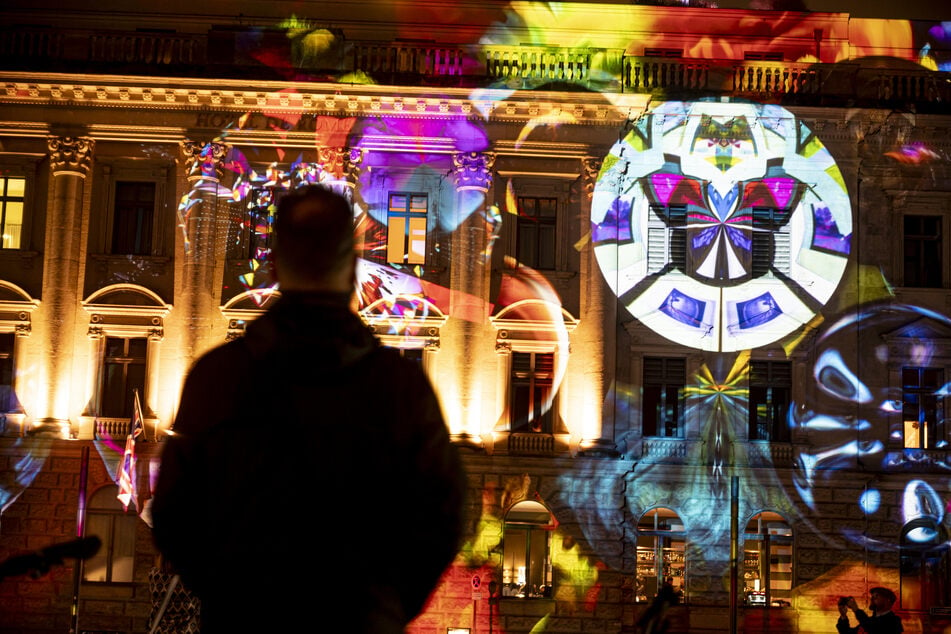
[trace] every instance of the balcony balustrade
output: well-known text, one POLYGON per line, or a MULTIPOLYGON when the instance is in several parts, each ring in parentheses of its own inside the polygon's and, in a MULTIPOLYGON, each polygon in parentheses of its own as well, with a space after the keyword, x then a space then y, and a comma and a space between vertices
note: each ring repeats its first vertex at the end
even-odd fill
POLYGON ((618 49, 488 45, 479 47, 414 41, 346 41, 341 35, 332 51, 305 60, 293 51, 293 43, 279 31, 214 29, 206 35, 148 31, 100 32, 85 30, 56 30, 39 27, 0 27, 0 69, 86 73, 119 70, 124 74, 273 78, 275 70, 292 70, 324 79, 353 72, 366 74, 378 83, 475 87, 517 83, 520 89, 551 83, 574 85, 586 90, 610 89, 630 93, 648 93, 662 98, 687 99, 708 96, 730 96, 758 101, 815 105, 879 106, 912 103, 940 108, 951 99, 951 73, 930 71, 906 61, 876 58, 832 64, 806 64, 790 62, 746 60, 706 60, 625 55, 618 49), (269 47, 268 66, 249 58, 242 45, 269 47))

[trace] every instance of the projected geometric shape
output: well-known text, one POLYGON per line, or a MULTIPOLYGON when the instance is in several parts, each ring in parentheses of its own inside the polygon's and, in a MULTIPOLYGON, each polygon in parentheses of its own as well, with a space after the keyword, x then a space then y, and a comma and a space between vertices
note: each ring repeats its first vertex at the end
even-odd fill
POLYGON ((605 158, 592 199, 592 238, 596 256, 605 279, 631 314, 665 338, 707 351, 733 351, 754 348, 777 341, 810 320, 832 295, 843 274, 850 253, 852 226, 851 205, 840 171, 824 145, 791 113, 780 106, 714 102, 667 102, 640 117, 605 158))

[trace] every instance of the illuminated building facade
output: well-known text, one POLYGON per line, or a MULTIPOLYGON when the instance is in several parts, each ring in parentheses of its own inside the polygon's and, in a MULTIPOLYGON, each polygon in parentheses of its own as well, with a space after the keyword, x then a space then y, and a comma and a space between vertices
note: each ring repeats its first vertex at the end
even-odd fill
MULTIPOLYGON (((210 347, 236 336, 278 295, 268 277, 269 226, 282 191, 318 182, 352 198, 360 255, 357 295, 360 312, 382 341, 422 363, 439 393, 453 437, 464 449, 472 484, 469 532, 456 563, 411 631, 629 631, 666 577, 684 598, 671 613, 673 631, 830 631, 839 595, 863 596, 875 584, 894 588, 907 631, 942 631, 951 605, 951 471, 946 396, 951 376, 951 34, 946 23, 868 20, 840 14, 639 6, 619 3, 407 2, 338 2, 310 15, 292 2, 190 15, 172 5, 141 12, 70 10, 61 3, 9 3, 0 34, 0 412, 0 557, 71 538, 80 524, 107 543, 73 580, 70 566, 39 580, 9 579, 0 584, 0 632, 64 631, 76 588, 79 631, 145 632, 165 582, 145 519, 118 504, 114 482, 137 391, 146 421, 135 478, 143 508, 189 364, 210 347)), ((178 594, 171 609, 185 632, 189 608, 178 594)), ((268 369, 261 369, 253 399, 268 399, 268 369)), ((338 590, 314 574, 315 592, 338 590)), ((261 442, 294 442, 269 431, 261 442)))

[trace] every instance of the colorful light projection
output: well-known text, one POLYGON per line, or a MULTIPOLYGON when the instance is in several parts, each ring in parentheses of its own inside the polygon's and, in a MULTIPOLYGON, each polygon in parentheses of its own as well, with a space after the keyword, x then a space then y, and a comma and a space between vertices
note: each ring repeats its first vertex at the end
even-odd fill
POLYGON ((852 228, 851 205, 841 173, 821 141, 790 112, 778 106, 714 102, 666 102, 639 118, 605 158, 592 201, 592 242, 605 279, 632 315, 665 338, 708 351, 734 351, 754 348, 774 342, 808 322, 833 294, 848 261, 852 228))
MULTIPOLYGON (((874 303, 861 306, 830 325, 816 341, 816 361, 812 371, 812 385, 804 391, 805 397, 791 408, 790 424, 809 439, 808 449, 800 449, 796 459, 795 491, 803 503, 814 512, 821 506, 814 493, 817 488, 833 486, 841 469, 856 470, 864 466, 888 474, 916 473, 904 483, 898 519, 903 526, 911 526, 904 537, 910 545, 939 546, 949 543, 951 466, 946 453, 947 441, 946 399, 951 387, 941 368, 943 353, 934 343, 951 335, 951 318, 922 308, 894 303, 874 303)), ((883 500, 881 483, 871 476, 865 489, 852 503, 867 520, 888 523, 896 519, 883 500)), ((846 524, 841 532, 855 543, 876 550, 898 549, 899 545, 870 537, 846 524)))

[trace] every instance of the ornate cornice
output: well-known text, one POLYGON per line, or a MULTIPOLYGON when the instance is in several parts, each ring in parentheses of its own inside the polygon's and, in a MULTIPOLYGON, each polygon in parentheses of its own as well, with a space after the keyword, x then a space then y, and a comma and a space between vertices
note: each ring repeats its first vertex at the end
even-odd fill
POLYGON ((171 110, 201 112, 208 128, 238 130, 240 117, 247 112, 266 112, 269 116, 310 114, 336 116, 371 116, 443 118, 476 117, 485 120, 523 120, 556 118, 568 111, 576 124, 614 125, 627 119, 629 112, 643 110, 650 98, 644 95, 619 95, 615 103, 606 103, 598 94, 567 93, 558 101, 528 92, 515 98, 510 91, 486 89, 474 96, 469 89, 441 88, 437 95, 429 88, 414 86, 393 87, 332 84, 311 84, 319 90, 292 93, 286 85, 257 81, 238 88, 229 80, 197 80, 193 78, 170 78, 161 85, 109 76, 98 83, 75 83, 76 77, 49 74, 44 82, 42 74, 12 72, 0 73, 0 103, 14 103, 69 107, 92 107, 162 111, 171 110))

